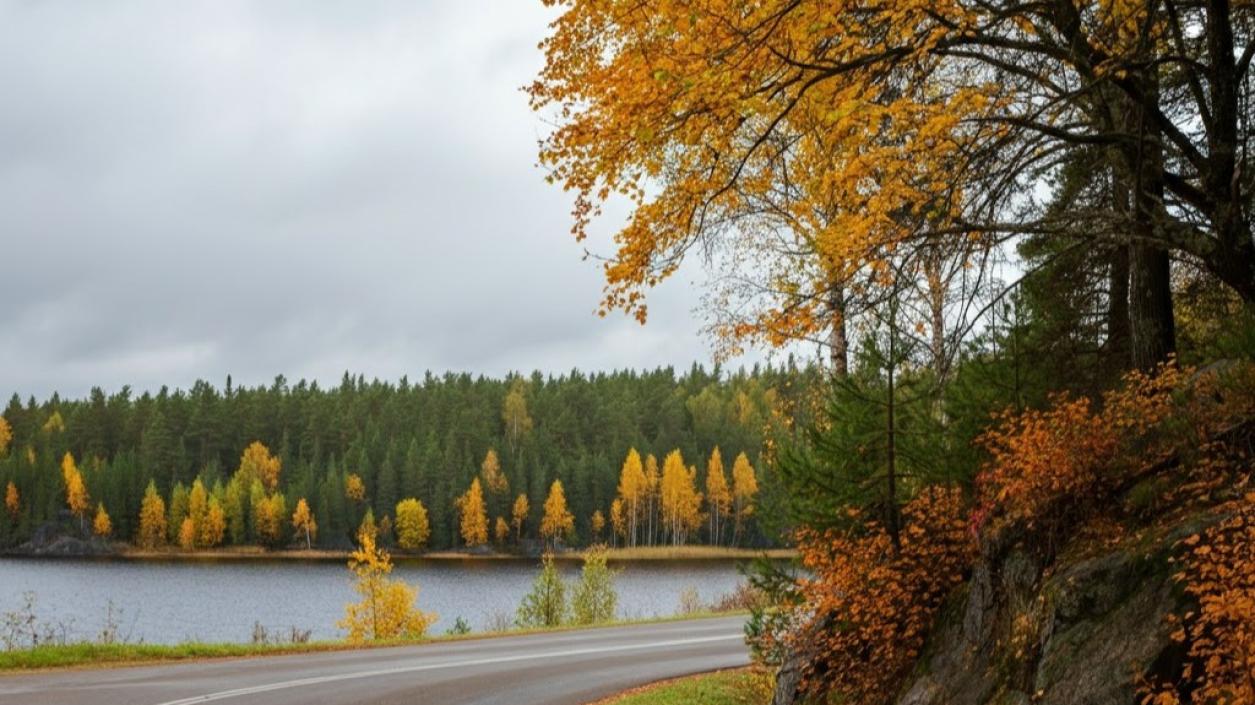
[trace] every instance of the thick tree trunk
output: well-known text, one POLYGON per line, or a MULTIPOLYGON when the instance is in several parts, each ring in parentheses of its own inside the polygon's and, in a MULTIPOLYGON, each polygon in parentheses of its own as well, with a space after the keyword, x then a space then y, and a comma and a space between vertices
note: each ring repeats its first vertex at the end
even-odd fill
POLYGON ((1141 138, 1134 151, 1132 200, 1133 232, 1134 240, 1130 248, 1130 324, 1132 336, 1132 363, 1136 369, 1149 370, 1175 352, 1175 331, 1170 274, 1170 255, 1156 236, 1156 222, 1163 213, 1163 157, 1160 132, 1149 124, 1145 114, 1155 109, 1158 101, 1159 83, 1155 68, 1148 68, 1141 77, 1144 103, 1137 112, 1136 134, 1141 138))
POLYGON ((1175 327, 1170 280, 1170 259, 1167 251, 1148 243, 1137 242, 1130 249, 1130 322, 1132 333, 1132 362, 1135 368, 1148 371, 1175 352, 1175 327))

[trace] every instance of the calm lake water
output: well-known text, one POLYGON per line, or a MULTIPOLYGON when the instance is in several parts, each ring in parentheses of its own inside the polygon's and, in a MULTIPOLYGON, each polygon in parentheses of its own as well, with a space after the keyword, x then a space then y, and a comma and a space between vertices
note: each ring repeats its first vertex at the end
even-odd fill
MULTIPOLYGON (((109 602, 118 610, 119 635, 133 642, 170 643, 191 640, 231 642, 249 642, 255 622, 286 633, 290 627, 311 630, 314 640, 342 637, 334 622, 341 617, 344 604, 355 599, 347 570, 342 562, 184 562, 0 559, 0 613, 18 609, 27 590, 36 594, 36 613, 42 621, 65 624, 73 637, 93 639, 106 623, 109 602)), ((419 586, 419 607, 440 614, 435 630, 444 633, 460 615, 477 632, 505 618, 511 619, 538 570, 538 560, 455 561, 398 562, 392 575, 419 586)), ((742 579, 733 561, 661 561, 618 564, 619 618, 665 617, 678 611, 681 592, 692 586, 706 603, 732 592, 742 579)), ((579 562, 559 564, 568 580, 578 576, 579 562)))

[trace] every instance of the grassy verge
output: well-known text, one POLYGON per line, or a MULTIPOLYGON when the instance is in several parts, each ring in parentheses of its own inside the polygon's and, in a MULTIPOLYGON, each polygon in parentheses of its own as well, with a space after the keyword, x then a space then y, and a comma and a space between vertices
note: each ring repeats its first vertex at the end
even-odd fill
POLYGON ((115 644, 81 643, 54 645, 0 652, 0 674, 22 671, 103 666, 139 665, 182 660, 248 657, 379 648, 569 631, 617 626, 638 625, 732 616, 744 613, 724 612, 617 621, 605 624, 510 630, 497 632, 474 632, 458 635, 434 635, 420 641, 389 641, 354 644, 344 641, 326 641, 291 644, 186 643, 170 645, 152 644, 115 644))
POLYGON ((598 702, 593 705, 763 705, 770 700, 770 680, 768 676, 753 669, 741 669, 704 674, 656 683, 626 692, 598 702))

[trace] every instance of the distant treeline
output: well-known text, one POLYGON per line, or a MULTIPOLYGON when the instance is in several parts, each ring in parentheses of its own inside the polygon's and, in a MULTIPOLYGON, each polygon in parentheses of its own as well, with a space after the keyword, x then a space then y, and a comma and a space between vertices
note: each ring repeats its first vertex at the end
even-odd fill
MULTIPOLYGON (((793 416, 805 391, 822 377, 816 368, 795 366, 791 360, 782 367, 760 366, 732 373, 695 366, 679 376, 673 369, 585 374, 510 376, 500 380, 457 373, 389 383, 345 375, 337 387, 323 390, 315 381, 290 384, 280 376, 270 386, 234 387, 229 376, 222 390, 202 380, 189 389, 136 396, 128 387, 110 396, 97 387, 84 400, 11 398, 0 420, 0 490, 5 491, 6 515, 0 518, 0 545, 12 547, 27 541, 40 526, 73 527, 88 535, 103 509, 109 518, 95 523, 116 539, 136 541, 145 491, 152 484, 171 514, 187 512, 187 497, 197 483, 210 502, 243 504, 243 512, 283 511, 277 540, 251 516, 222 532, 220 541, 229 544, 305 545, 305 535, 292 527, 292 514, 302 498, 317 524, 314 544, 329 548, 348 547, 368 511, 387 528, 401 499, 416 498, 423 504, 430 527, 427 549, 465 546, 457 505, 492 450, 509 491, 484 493, 488 522, 502 516, 508 523, 519 495, 526 495, 532 513, 508 542, 512 545, 540 538, 541 515, 554 481, 560 481, 575 525, 565 539, 574 544, 613 540, 611 520, 624 463, 631 448, 661 460, 677 449, 697 472, 693 485, 701 491, 711 450, 718 448, 729 463, 743 452, 753 463, 762 492, 770 492, 770 479, 762 472, 764 440, 771 434, 800 426, 793 416), (280 462, 278 478, 264 483, 265 496, 283 495, 271 505, 229 496, 246 448, 256 441, 266 446, 280 462), (67 452, 75 467, 65 468, 67 452)), ((749 515, 735 538, 742 545, 769 545, 773 540, 749 515)), ((179 544, 180 517, 171 517, 168 541, 179 544)), ((684 534, 689 542, 710 540, 709 529, 684 534)), ((728 542, 732 528, 717 530, 716 541, 728 542)))

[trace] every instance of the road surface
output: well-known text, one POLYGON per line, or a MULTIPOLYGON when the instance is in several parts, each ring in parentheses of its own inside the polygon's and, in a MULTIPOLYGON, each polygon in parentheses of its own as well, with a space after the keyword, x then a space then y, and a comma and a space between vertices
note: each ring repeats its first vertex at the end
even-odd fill
POLYGON ((641 684, 665 678, 748 664, 749 654, 743 639, 743 616, 388 648, 221 660, 192 661, 165 665, 62 671, 0 676, 0 705, 193 705, 201 702, 228 705, 415 705, 430 704, 578 705, 641 684))

